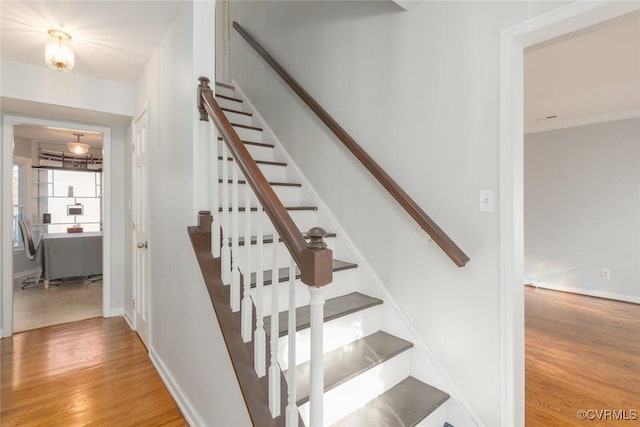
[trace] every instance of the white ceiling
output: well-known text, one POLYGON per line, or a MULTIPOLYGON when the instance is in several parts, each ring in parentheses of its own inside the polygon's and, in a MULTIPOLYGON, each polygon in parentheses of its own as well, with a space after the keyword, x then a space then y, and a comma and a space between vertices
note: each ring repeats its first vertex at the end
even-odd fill
POLYGON ((108 80, 129 83, 135 82, 176 15, 184 0, 174 1, 169 0, 155 1, 11 1, 1 0, 0 5, 0 58, 36 65, 44 66, 44 43, 49 28, 57 28, 69 33, 76 51, 75 66, 71 72, 108 80))
POLYGON ((525 129, 530 132, 640 116, 640 14, 632 14, 528 49, 525 53, 525 129), (558 117, 548 119, 549 115, 558 117))
MULTIPOLYGON (((80 137, 80 141, 94 147, 101 147, 103 142, 103 134, 100 132, 94 132, 83 130, 66 129, 60 128, 45 127, 36 125, 24 124, 14 125, 14 137, 19 137, 27 139, 29 143, 33 141, 38 142, 43 142, 60 144, 64 144, 76 141, 77 137, 73 133, 77 133, 85 135, 80 137)), ((13 139, 17 142, 20 141, 13 139)))
MULTIPOLYGON (((74 69, 70 72, 107 80, 133 84, 139 76, 185 0, 134 1, 13 1, 0 0, 0 58, 44 67, 44 43, 49 28, 61 29, 71 34, 76 54, 74 69)), ((13 99, 1 98, 3 111, 7 112, 60 119, 77 122, 114 126, 122 126, 131 120, 127 117, 13 99)), ((14 128, 14 136, 42 142, 63 143, 74 141, 73 129, 62 130, 30 125, 19 125, 14 128)), ((102 146, 102 134, 80 131, 86 135, 80 140, 92 146, 102 146)))

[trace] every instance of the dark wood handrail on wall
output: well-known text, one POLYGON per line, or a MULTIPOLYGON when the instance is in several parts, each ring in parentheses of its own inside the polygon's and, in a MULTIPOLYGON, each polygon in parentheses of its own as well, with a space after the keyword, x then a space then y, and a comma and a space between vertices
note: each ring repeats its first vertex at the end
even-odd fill
POLYGON ((301 272, 301 279, 306 285, 319 287, 331 283, 332 279, 332 251, 327 248, 323 240, 325 233, 321 228, 313 227, 308 233, 311 240, 308 244, 278 197, 228 120, 215 99, 214 94, 209 85, 210 80, 206 77, 199 77, 200 83, 198 87, 198 108, 200 112, 200 120, 207 121, 210 116, 234 160, 280 236, 301 272))
POLYGON ((469 258, 449 237, 417 204, 382 168, 315 100, 241 25, 234 21, 233 26, 240 34, 310 108, 320 119, 393 197, 420 226, 441 248, 457 266, 461 267, 467 264, 469 258))

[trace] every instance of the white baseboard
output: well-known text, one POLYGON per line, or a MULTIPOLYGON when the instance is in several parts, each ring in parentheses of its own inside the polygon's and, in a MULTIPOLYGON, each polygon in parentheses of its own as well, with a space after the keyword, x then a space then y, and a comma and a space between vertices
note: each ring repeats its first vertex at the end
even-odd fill
POLYGON ((125 311, 123 314, 123 316, 128 325, 129 325, 130 329, 135 331, 136 330, 134 326, 133 317, 132 319, 131 314, 125 311))
POLYGON ((104 318, 115 317, 123 316, 124 314, 124 309, 122 308, 116 308, 108 311, 107 313, 103 313, 104 318))
POLYGON ((191 403, 187 398, 169 370, 159 357, 153 347, 154 346, 150 346, 149 351, 149 355, 150 359, 167 388, 187 421, 190 427, 205 427, 206 425, 201 418, 191 403))
POLYGON ((524 285, 527 286, 532 286, 539 288, 571 293, 600 298, 608 299, 631 303, 640 304, 640 297, 636 297, 607 292, 570 287, 557 286, 552 284, 530 282, 524 285))

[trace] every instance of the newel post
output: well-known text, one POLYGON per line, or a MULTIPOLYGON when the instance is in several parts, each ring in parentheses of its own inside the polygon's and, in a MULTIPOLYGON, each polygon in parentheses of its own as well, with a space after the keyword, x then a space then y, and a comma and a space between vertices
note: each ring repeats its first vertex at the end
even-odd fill
POLYGON ((208 92, 213 94, 213 92, 209 85, 210 79, 206 77, 202 76, 198 78, 200 82, 197 89, 197 107, 199 111, 200 115, 200 121, 209 121, 207 112, 206 112, 202 98, 202 92, 208 92))
POLYGON ((310 240, 306 248, 302 253, 302 281, 309 286, 310 296, 310 327, 311 331, 310 386, 310 427, 320 427, 324 425, 323 416, 324 373, 323 360, 324 355, 323 346, 323 326, 325 297, 323 291, 322 286, 329 284, 332 280, 332 251, 328 249, 323 237, 326 233, 322 228, 314 227, 308 233, 310 240))
POLYGON ((302 282, 309 286, 316 287, 320 287, 328 284, 332 282, 332 252, 327 246, 323 239, 326 234, 325 230, 319 227, 313 227, 308 232, 310 239, 306 249, 302 251, 302 259, 301 278, 302 282))

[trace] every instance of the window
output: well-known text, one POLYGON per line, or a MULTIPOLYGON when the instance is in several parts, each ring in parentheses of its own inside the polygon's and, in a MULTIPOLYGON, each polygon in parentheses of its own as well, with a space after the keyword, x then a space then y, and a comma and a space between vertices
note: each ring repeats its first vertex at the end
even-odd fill
POLYGON ((45 212, 50 214, 50 223, 47 227, 47 232, 52 233, 66 232, 67 228, 75 224, 80 224, 85 231, 100 231, 102 219, 101 191, 102 183, 102 174, 98 172, 55 170, 41 170, 39 172, 39 206, 40 216, 45 212), (82 204, 82 215, 72 216, 68 215, 68 205, 82 204))
POLYGON ((21 218, 28 217, 29 193, 28 195, 29 187, 29 176, 31 163, 30 159, 15 156, 12 171, 12 183, 13 227, 13 244, 14 248, 22 248, 23 244, 21 232, 18 223, 21 218))

